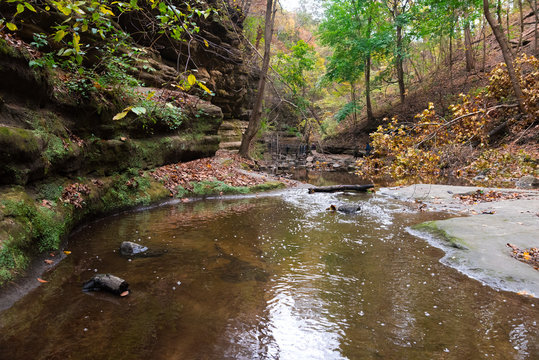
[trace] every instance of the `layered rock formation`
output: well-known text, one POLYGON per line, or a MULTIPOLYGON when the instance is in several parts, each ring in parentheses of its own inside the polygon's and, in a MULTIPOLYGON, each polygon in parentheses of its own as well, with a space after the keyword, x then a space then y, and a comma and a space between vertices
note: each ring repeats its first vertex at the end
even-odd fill
MULTIPOLYGON (((235 136, 241 136, 241 119, 248 119, 249 99, 256 80, 243 60, 240 47, 241 17, 224 3, 209 0, 208 6, 221 6, 220 12, 199 21, 200 31, 186 41, 174 41, 146 27, 144 35, 138 36, 140 27, 146 25, 133 14, 122 15, 117 25, 130 33, 139 48, 136 62, 128 70, 130 77, 137 79, 142 86, 104 88, 98 83, 85 83, 84 78, 57 70, 49 70, 45 67, 30 67, 29 62, 39 57, 39 52, 31 43, 35 33, 53 33, 51 19, 28 12, 28 18, 16 34, 0 34, 0 157, 0 285, 27 266, 34 253, 59 247, 62 237, 81 220, 168 197, 170 193, 142 172, 158 166, 210 156, 218 150, 220 142, 219 129, 224 119, 227 124, 234 124, 235 136), (191 73, 215 95, 210 95, 197 86, 180 91, 178 85, 191 73), (147 103, 142 108, 135 104, 125 107, 127 97, 147 103)), ((84 60, 88 68, 99 61, 98 55, 88 53, 84 60)), ((3 14, 6 6, 12 6, 5 3, 0 5, 3 14)))

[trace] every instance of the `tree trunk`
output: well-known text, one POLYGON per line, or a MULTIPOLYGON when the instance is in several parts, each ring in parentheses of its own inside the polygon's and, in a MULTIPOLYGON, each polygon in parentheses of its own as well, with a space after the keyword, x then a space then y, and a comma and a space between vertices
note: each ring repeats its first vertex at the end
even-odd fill
POLYGON ((243 136, 239 151, 239 153, 242 157, 249 158, 249 151, 252 141, 256 135, 260 127, 262 112, 262 105, 265 91, 266 79, 270 61, 270 54, 276 8, 276 0, 267 0, 266 14, 265 19, 265 48, 258 87, 258 91, 249 121, 248 126, 243 136))
MULTIPOLYGON (((500 28, 502 23, 502 17, 501 13, 502 11, 502 7, 501 0, 497 0, 496 11, 498 22, 500 24, 500 28)), ((503 33, 503 28, 502 31, 503 33)))
POLYGON ((366 102, 367 120, 370 124, 373 120, 373 115, 371 99, 370 81, 371 61, 371 55, 369 54, 366 59, 365 68, 365 90, 366 102))
POLYGON ((449 66, 450 84, 451 88, 453 88, 453 61, 452 57, 453 49, 452 32, 449 37, 449 66))
POLYGON ((351 101, 353 105, 352 112, 353 125, 357 124, 357 116, 356 105, 357 101, 356 98, 356 94, 355 83, 351 82, 351 101))
POLYGON ((530 6, 534 13, 535 20, 534 39, 534 52, 536 56, 539 56, 538 42, 539 38, 538 28, 539 20, 539 14, 537 6, 537 0, 535 0, 533 3, 532 0, 528 0, 528 2, 530 6))
POLYGON ((483 24, 483 64, 482 69, 483 67, 483 72, 487 71, 487 32, 485 26, 487 24, 483 24))
POLYGON ((537 0, 535 0, 534 4, 535 6, 534 7, 535 25, 534 36, 535 34, 534 41, 534 45, 535 55, 539 57, 539 47, 538 49, 539 37, 538 27, 539 21, 539 10, 537 0))
POLYGON ((516 54, 520 53, 522 47, 524 28, 524 21, 522 4, 522 0, 518 0, 519 13, 520 25, 520 31, 518 45, 517 49, 516 54))
POLYGON ((396 31, 397 51, 396 62, 396 66, 398 82, 399 87, 400 99, 401 105, 405 100, 405 87, 404 80, 403 57, 403 46, 402 41, 403 43, 402 32, 402 26, 397 25, 396 31))
POLYGON ((500 46, 513 88, 516 97, 518 102, 520 111, 525 113, 524 98, 513 64, 512 54, 511 53, 505 37, 499 25, 495 21, 490 12, 489 7, 489 0, 483 0, 484 15, 492 30, 498 43, 500 46))
POLYGON ((510 44, 511 37, 510 30, 509 17, 510 9, 510 5, 508 1, 507 5, 506 20, 507 38, 508 43, 510 44))
POLYGON ((472 45, 471 40, 471 33, 470 26, 469 22, 466 22, 464 29, 465 52, 466 64, 466 71, 468 72, 472 71, 475 67, 475 62, 472 45))
MULTIPOLYGON (((371 59, 371 55, 369 51, 366 57, 365 62, 365 68, 364 72, 365 78, 365 91, 366 103, 367 119, 368 123, 371 123, 373 119, 373 115, 371 99, 370 86, 371 59)), ((368 37, 370 38, 372 19, 369 15, 368 22, 368 37)))

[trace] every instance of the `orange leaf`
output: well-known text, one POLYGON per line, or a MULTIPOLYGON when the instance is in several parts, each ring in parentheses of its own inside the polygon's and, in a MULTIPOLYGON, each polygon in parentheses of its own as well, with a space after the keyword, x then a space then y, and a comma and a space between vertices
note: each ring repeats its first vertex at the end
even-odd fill
POLYGON ((67 255, 71 254, 71 251, 63 251, 65 255, 66 254, 67 255))
POLYGON ((45 259, 47 260, 44 260, 45 263, 51 265, 49 264, 53 264, 53 260, 45 259))
POLYGON ((37 282, 38 281, 41 283, 46 283, 49 282, 40 278, 37 278, 37 282))

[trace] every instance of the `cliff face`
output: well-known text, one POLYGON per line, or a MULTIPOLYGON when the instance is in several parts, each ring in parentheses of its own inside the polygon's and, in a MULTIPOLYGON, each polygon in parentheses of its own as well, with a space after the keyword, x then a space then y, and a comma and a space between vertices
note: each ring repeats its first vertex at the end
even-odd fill
MULTIPOLYGON (((246 119, 249 99, 255 81, 244 64, 240 47, 241 17, 231 7, 209 0, 203 7, 221 7, 210 16, 198 19, 199 30, 184 41, 173 40, 148 26, 135 12, 123 14, 115 25, 130 34, 134 51, 124 49, 119 66, 102 69, 99 56, 88 52, 84 59, 85 71, 101 71, 91 80, 80 70, 81 75, 51 66, 29 66, 33 61, 46 58, 35 45, 35 34, 47 34, 47 38, 52 38, 54 23, 49 15, 41 16, 28 12, 23 25, 14 33, 0 32, 0 163, 0 284, 10 279, 27 264, 35 252, 58 248, 61 239, 72 227, 85 218, 168 197, 170 193, 143 172, 159 166, 214 155, 220 145, 218 130, 224 120, 246 119), (188 82, 188 74, 194 74, 201 87, 181 88, 188 82), (114 83, 99 80, 116 75, 114 83), (72 202, 77 196, 85 201, 72 202)), ((1 15, 13 14, 14 5, 3 3, 0 7, 1 15)))

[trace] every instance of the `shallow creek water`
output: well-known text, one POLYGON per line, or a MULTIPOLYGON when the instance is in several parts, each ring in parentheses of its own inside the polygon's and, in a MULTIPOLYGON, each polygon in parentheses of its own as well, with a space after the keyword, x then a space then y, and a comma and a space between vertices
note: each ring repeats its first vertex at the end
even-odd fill
POLYGON ((268 195, 218 199, 169 204, 110 217, 90 224, 73 233, 65 247, 72 252, 53 271, 43 275, 48 281, 0 314, 0 359, 372 359, 539 359, 539 301, 512 293, 498 292, 440 263, 443 252, 406 232, 408 226, 448 215, 413 212, 404 205, 370 194, 307 194, 306 189, 293 189, 268 195), (104 293, 82 293, 81 284, 97 273, 111 273, 128 280, 132 293, 123 299, 104 293), (118 255, 118 247, 123 240, 137 241, 155 250, 166 250, 163 256, 127 259, 118 255), (363 210, 355 216, 325 211, 329 204, 360 203, 363 210))

